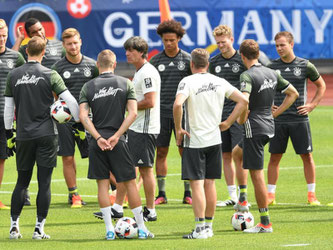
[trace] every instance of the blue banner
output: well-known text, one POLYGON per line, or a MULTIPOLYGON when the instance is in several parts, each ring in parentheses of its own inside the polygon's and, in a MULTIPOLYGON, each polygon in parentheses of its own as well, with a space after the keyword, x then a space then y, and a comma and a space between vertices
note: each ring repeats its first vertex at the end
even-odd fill
MULTIPOLYGON (((180 47, 189 52, 196 47, 207 48, 213 54, 217 53, 212 31, 218 24, 227 24, 233 29, 236 49, 244 39, 252 38, 258 41, 261 49, 271 58, 277 58, 274 42, 274 35, 281 30, 287 30, 293 33, 295 40, 294 53, 301 57, 317 59, 322 58, 333 58, 333 1, 319 0, 314 1, 302 0, 250 0, 246 1, 238 0, 231 1, 221 0, 169 0, 172 17, 181 22, 187 32, 181 41, 180 47)), ((85 55, 95 58, 100 51, 107 48, 112 50, 116 53, 118 61, 126 61, 125 52, 122 45, 130 36, 137 35, 148 41, 151 54, 163 49, 163 45, 155 30, 160 21, 158 0, 112 0, 108 1, 86 0, 44 0, 36 1, 2 0, 0 4, 0 18, 5 19, 9 27, 9 48, 15 41, 15 31, 18 25, 23 24, 28 17, 36 17, 42 20, 46 26, 47 36, 60 38, 62 30, 69 27, 74 27, 80 31, 83 43, 82 50, 85 55)))

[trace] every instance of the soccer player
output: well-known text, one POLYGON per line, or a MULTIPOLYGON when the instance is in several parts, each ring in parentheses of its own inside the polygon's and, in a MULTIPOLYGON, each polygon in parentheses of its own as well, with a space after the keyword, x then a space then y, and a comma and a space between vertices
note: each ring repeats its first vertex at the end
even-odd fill
MULTIPOLYGON (((156 162, 156 174, 159 192, 155 200, 155 205, 167 203, 167 199, 165 186, 167 173, 167 158, 172 131, 174 131, 174 126, 172 106, 173 106, 178 85, 181 79, 191 74, 190 67, 190 54, 182 50, 178 46, 179 43, 186 31, 182 28, 181 23, 174 20, 168 20, 159 24, 157 28, 157 34, 161 37, 164 47, 163 51, 151 58, 150 62, 159 72, 161 79, 160 110, 160 114, 161 130, 156 142, 157 147, 156 162)), ((184 183, 184 190, 183 204, 191 204, 192 202, 190 187, 189 182, 185 180, 184 183)), ((179 147, 180 156, 182 151, 182 147, 179 147)))
MULTIPOLYGON (((64 81, 66 86, 73 96, 79 101, 79 95, 84 83, 98 76, 98 69, 94 60, 81 54, 81 47, 82 43, 79 32, 73 28, 69 28, 63 31, 62 36, 63 46, 66 51, 66 55, 52 66, 52 69, 58 72, 64 81)), ((72 208, 79 208, 86 204, 81 198, 78 192, 76 180, 76 162, 74 157, 75 147, 75 143, 76 141, 82 158, 88 157, 88 143, 83 126, 78 128, 78 132, 74 134, 72 126, 76 123, 73 121, 63 124, 57 124, 59 135, 59 148, 58 155, 62 156, 63 168, 63 172, 69 193, 68 202, 72 208)))
MULTIPOLYGON (((51 40, 47 39, 44 28, 38 19, 34 18, 29 18, 25 23, 24 27, 27 34, 30 39, 34 36, 38 36, 42 38, 46 43, 46 49, 45 54, 42 60, 42 65, 49 68, 56 62, 65 56, 65 51, 62 45, 61 41, 55 39, 51 40)), ((18 36, 16 41, 12 49, 20 52, 23 56, 26 61, 28 57, 26 51, 27 45, 20 46, 24 39, 24 34, 21 29, 21 27, 18 27, 17 32, 18 36)))
MULTIPOLYGON (((238 202, 237 189, 235 183, 235 171, 231 161, 234 161, 236 169, 236 175, 239 187, 242 193, 247 187, 247 179, 248 171, 242 168, 242 153, 235 149, 235 146, 242 140, 243 128, 244 127, 235 122, 228 130, 222 132, 222 147, 223 169, 225 179, 229 195, 228 199, 217 203, 218 207, 230 206, 234 205, 238 202)), ((233 47, 234 39, 232 31, 230 27, 226 25, 219 25, 213 29, 213 35, 220 51, 220 53, 210 59, 209 72, 217 76, 226 79, 231 84, 238 89, 240 89, 240 82, 239 80, 241 73, 245 71, 246 69, 241 59, 240 53, 233 47)), ((232 111, 236 103, 226 98, 224 105, 222 117, 222 121, 226 120, 232 111)), ((265 65, 270 61, 261 51, 259 61, 265 65)))
POLYGON ((128 134, 128 139, 129 147, 133 157, 134 163, 139 169, 140 175, 142 176, 144 189, 146 200, 146 206, 143 213, 146 221, 156 221, 157 217, 154 200, 155 188, 155 179, 153 171, 156 142, 157 135, 160 133, 160 87, 161 81, 160 76, 156 68, 149 63, 146 59, 148 50, 148 44, 143 38, 136 36, 128 39, 124 44, 126 52, 127 61, 135 66, 136 70, 133 80, 135 91, 137 96, 138 114, 136 119, 129 129, 128 134))
POLYGON ((19 227, 19 219, 24 203, 24 194, 29 185, 33 172, 33 168, 36 162, 37 168, 38 192, 36 201, 37 209, 37 216, 35 229, 32 238, 37 240, 51 238, 44 231, 44 225, 47 216, 51 198, 51 192, 50 187, 53 168, 56 167, 57 155, 57 134, 55 124, 50 115, 50 107, 54 100, 54 93, 61 98, 65 100, 76 122, 79 122, 79 108, 75 99, 66 88, 65 84, 57 72, 45 67, 40 64, 44 55, 46 44, 44 39, 36 36, 29 41, 27 46, 28 62, 25 64, 13 70, 8 74, 7 83, 5 91, 5 104, 4 117, 7 139, 13 138, 12 128, 15 110, 17 130, 16 139, 17 150, 16 155, 16 160, 18 176, 16 185, 12 194, 11 205, 11 216, 10 239, 16 239, 21 238, 19 227))
MULTIPOLYGON (((13 68, 18 67, 25 63, 25 61, 21 55, 21 54, 6 47, 6 44, 8 36, 8 28, 4 19, 0 19, 0 92, 3 93, 5 89, 7 76, 8 74, 13 68)), ((4 113, 4 107, 5 99, 3 95, 0 95, 0 187, 1 185, 4 173, 5 160, 9 157, 13 155, 12 149, 8 149, 7 153, 7 143, 4 125, 3 115, 4 113)), ((11 209, 5 205, 0 201, 0 209, 11 209)))
MULTIPOLYGON (((245 125, 245 134, 242 141, 243 157, 243 169, 249 169, 255 192, 256 199, 260 214, 260 222, 254 227, 243 231, 247 233, 270 233, 274 231, 270 222, 267 199, 267 192, 265 184, 263 168, 264 158, 264 147, 274 135, 274 121, 273 117, 277 117, 291 105, 298 96, 296 89, 290 83, 284 79, 276 72, 258 63, 259 51, 259 45, 254 40, 250 39, 242 42, 240 49, 241 58, 245 66, 248 70, 242 73, 240 77, 241 85, 241 90, 244 95, 249 101, 248 109, 239 117, 238 122, 245 125), (276 91, 280 91, 286 95, 281 105, 272 112, 271 108, 273 103, 274 97, 276 91)), ((248 206, 242 206, 238 201, 236 206, 238 211, 248 211, 248 206)))
MULTIPOLYGON (((308 114, 318 105, 324 94, 326 86, 324 81, 313 64, 306 59, 295 56, 293 51, 294 43, 293 35, 289 32, 283 31, 275 35, 276 50, 281 58, 274 60, 270 66, 273 69, 278 70, 285 79, 293 83, 299 93, 299 97, 294 104, 285 112, 280 116, 275 119, 275 135, 270 142, 269 151, 271 155, 268 167, 268 190, 269 204, 276 204, 275 197, 276 186, 279 173, 279 164, 282 157, 286 150, 289 137, 290 137, 295 151, 301 158, 303 162, 304 173, 307 185, 308 193, 308 203, 315 206, 320 204, 315 195, 315 164, 312 155, 312 140, 308 114), (307 103, 307 79, 314 83, 317 89, 315 95, 311 101, 307 103)), ((283 99, 280 94, 275 96, 273 110, 276 109, 276 105, 280 105, 283 99)))
POLYGON ((212 224, 214 216, 216 204, 216 198, 215 179, 221 178, 221 135, 220 130, 227 130, 237 118, 246 108, 248 102, 244 96, 234 87, 225 80, 215 76, 207 72, 209 55, 208 51, 201 49, 194 49, 191 54, 191 70, 193 75, 185 77, 179 84, 173 110, 176 132, 177 145, 180 145, 184 139, 184 148, 182 158, 182 179, 190 181, 192 192, 193 201, 192 205, 195 217, 196 228, 191 233, 182 237, 186 239, 203 239, 213 236, 212 224), (225 97, 232 99, 237 103, 233 111, 228 118, 228 119, 221 123, 221 119, 224 101, 225 97), (184 116, 185 122, 185 129, 182 128, 182 120, 184 116), (185 114, 183 117, 183 103, 185 108, 185 114))
POLYGON ((97 180, 98 190, 98 200, 106 227, 106 240, 112 240, 116 237, 112 223, 112 214, 111 205, 109 197, 109 176, 110 170, 114 175, 118 183, 123 183, 127 192, 129 204, 135 217, 138 227, 138 235, 139 239, 153 238, 155 236, 148 231, 144 224, 141 202, 135 179, 136 179, 135 169, 124 134, 132 123, 134 122, 137 115, 137 105, 135 91, 133 84, 130 80, 113 74, 116 64, 116 56, 111 50, 103 50, 98 56, 97 63, 100 74, 100 76, 86 83, 83 87, 80 96, 80 118, 85 127, 93 137, 89 146, 89 167, 88 178, 97 180), (90 108, 94 118, 92 122, 88 116, 90 108), (126 110, 128 111, 126 118, 124 118, 126 110))

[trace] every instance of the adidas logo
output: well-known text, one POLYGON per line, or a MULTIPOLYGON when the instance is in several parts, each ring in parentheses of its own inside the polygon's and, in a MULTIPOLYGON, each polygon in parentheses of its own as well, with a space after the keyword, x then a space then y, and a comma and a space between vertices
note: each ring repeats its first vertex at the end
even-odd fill
POLYGON ((229 67, 231 66, 227 63, 223 66, 225 67, 229 67))
POLYGON ((143 163, 142 159, 139 159, 137 163, 139 164, 143 164, 144 162, 143 163))
POLYGON ((289 67, 288 67, 284 70, 286 71, 290 71, 289 67))
POLYGON ((171 62, 170 61, 169 66, 174 66, 174 64, 175 63, 171 62))
POLYGON ((74 72, 79 72, 81 71, 77 68, 75 68, 74 72))

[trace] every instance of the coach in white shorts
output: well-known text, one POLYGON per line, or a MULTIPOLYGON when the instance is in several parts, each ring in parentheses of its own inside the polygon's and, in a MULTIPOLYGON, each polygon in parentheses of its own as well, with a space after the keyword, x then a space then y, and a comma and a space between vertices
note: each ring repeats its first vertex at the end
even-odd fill
POLYGON ((143 213, 145 221, 156 221, 157 217, 155 209, 154 199, 155 191, 155 179, 153 171, 157 136, 160 132, 160 89, 161 81, 160 76, 156 68, 147 61, 148 45, 146 41, 140 37, 136 36, 128 39, 124 44, 126 52, 127 61, 135 66, 136 70, 133 80, 133 82, 137 98, 138 112, 137 117, 133 124, 130 127, 128 133, 128 141, 130 150, 135 164, 139 169, 140 174, 142 177, 146 200, 146 206, 143 213))
POLYGON ((221 135, 220 130, 227 130, 234 122, 237 118, 246 108, 248 101, 242 96, 241 92, 224 79, 213 75, 207 72, 208 66, 209 53, 204 49, 194 49, 191 54, 191 68, 193 75, 183 78, 179 85, 173 109, 176 132, 177 143, 179 146, 184 138, 184 148, 182 160, 182 180, 190 180, 193 202, 192 204, 196 222, 196 226, 192 233, 183 236, 183 238, 190 239, 203 239, 213 236, 212 223, 216 205, 216 198, 215 179, 220 179, 222 163, 221 154, 221 135), (234 109, 230 115, 225 121, 221 123, 221 118, 225 97, 231 99, 237 103, 234 109), (184 107, 185 130, 181 127, 183 114, 183 103, 184 107))

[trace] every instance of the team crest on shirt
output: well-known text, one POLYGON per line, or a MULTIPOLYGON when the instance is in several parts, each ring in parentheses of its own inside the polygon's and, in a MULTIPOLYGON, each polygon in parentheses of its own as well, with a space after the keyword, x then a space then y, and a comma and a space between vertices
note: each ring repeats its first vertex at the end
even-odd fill
POLYGON ((185 63, 183 61, 179 61, 178 64, 177 68, 179 68, 177 69, 181 71, 185 69, 185 63))
POLYGON ((91 69, 89 67, 85 67, 87 68, 84 68, 84 76, 89 77, 90 77, 92 73, 91 74, 91 69))
POLYGON ((49 51, 52 56, 56 56, 57 54, 57 49, 55 48, 50 48, 49 51))
POLYGON ((66 79, 70 78, 71 75, 69 71, 65 71, 63 74, 63 77, 66 79))
POLYGON ((240 69, 240 65, 236 63, 232 65, 232 71, 235 73, 239 72, 240 69))
POLYGON ((222 72, 221 71, 221 66, 216 66, 215 68, 215 72, 218 73, 222 72))
POLYGON ((14 67, 14 63, 12 59, 8 59, 7 62, 7 67, 11 69, 14 67))
POLYGON ((158 69, 161 73, 162 72, 165 70, 165 65, 164 64, 160 64, 159 66, 158 64, 158 69))
POLYGON ((293 70, 294 75, 296 76, 300 76, 301 74, 301 68, 297 67, 296 66, 293 70))
POLYGON ((152 86, 152 82, 151 78, 145 78, 144 81, 146 89, 147 88, 151 88, 152 86))

